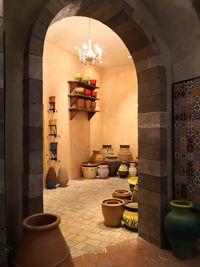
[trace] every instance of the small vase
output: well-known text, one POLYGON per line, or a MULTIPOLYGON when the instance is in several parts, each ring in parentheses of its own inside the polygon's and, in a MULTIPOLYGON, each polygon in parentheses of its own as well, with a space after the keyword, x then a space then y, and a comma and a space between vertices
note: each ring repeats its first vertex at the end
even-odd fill
POLYGON ((13 258, 13 262, 14 266, 19 267, 46 267, 53 266, 62 267, 66 266, 70 267, 74 267, 69 247, 66 243, 64 238, 60 230, 59 225, 61 220, 59 216, 53 214, 43 213, 39 213, 28 217, 23 220, 23 232, 21 240, 15 254, 13 258))
POLYGON ((58 182, 60 187, 66 187, 68 183, 69 179, 68 178, 67 171, 65 167, 61 166, 58 173, 58 182))
POLYGON ((174 200, 169 202, 172 208, 170 212, 166 215, 165 220, 165 228, 172 250, 173 254, 178 258, 183 259, 188 259, 192 257, 193 250, 196 242, 199 230, 199 226, 197 217, 192 213, 191 209, 193 205, 192 202, 184 200, 174 200))
POLYGON ((134 162, 132 162, 130 163, 129 172, 129 176, 132 177, 136 176, 137 175, 137 171, 136 166, 134 162))
POLYGON ((124 209, 124 201, 120 199, 114 198, 110 199, 104 199, 101 205, 102 207, 102 211, 105 222, 105 225, 109 227, 120 227, 124 209))
POLYGON ((91 109, 91 111, 95 111, 96 106, 96 102, 95 101, 91 101, 90 111, 91 109))
POLYGON ((56 172, 54 168, 55 167, 50 167, 47 174, 46 179, 46 188, 49 189, 55 189, 57 185, 58 182, 56 172))
POLYGON ((97 171, 100 178, 107 178, 109 173, 108 165, 99 165, 97 171))
POLYGON ((84 99, 78 98, 80 99, 77 99, 76 103, 76 107, 81 109, 84 108, 84 99))
POLYGON ((57 150, 58 142, 50 142, 50 148, 51 152, 55 155, 57 154, 57 150))
POLYGON ((137 231, 138 229, 138 203, 134 203, 130 202, 124 205, 124 209, 123 218, 124 223, 128 229, 129 228, 130 230, 137 231))

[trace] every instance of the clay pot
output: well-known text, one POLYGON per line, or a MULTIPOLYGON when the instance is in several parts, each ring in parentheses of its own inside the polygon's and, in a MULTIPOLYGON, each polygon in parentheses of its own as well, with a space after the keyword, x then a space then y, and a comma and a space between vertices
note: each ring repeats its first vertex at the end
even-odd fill
POLYGON ((57 133, 57 125, 56 127, 57 123, 57 119, 51 119, 49 120, 50 134, 52 135, 56 135, 57 133))
POLYGON ((122 178, 126 178, 128 176, 129 172, 128 171, 128 167, 126 163, 121 163, 118 170, 118 175, 122 178))
POLYGON ((108 154, 110 155, 107 155, 105 160, 105 164, 107 164, 109 169, 109 176, 112 177, 117 176, 117 172, 119 167, 121 163, 122 162, 117 160, 117 156, 113 154, 108 154))
POLYGON ((84 95, 90 96, 91 94, 91 90, 87 89, 84 89, 84 95))
POLYGON ((107 178, 109 173, 108 165, 99 165, 97 171, 100 178, 107 178))
POLYGON ((49 189, 55 189, 58 182, 56 172, 54 167, 50 167, 47 174, 46 179, 46 188, 49 189))
POLYGON ((124 201, 121 199, 114 198, 110 199, 107 199, 103 200, 102 204, 101 204, 103 216, 105 221, 104 222, 106 226, 111 227, 120 227, 124 209, 124 201))
POLYGON ((95 101, 91 101, 90 109, 91 111, 95 111, 96 106, 96 102, 95 101))
POLYGON ((57 154, 57 150, 58 142, 50 142, 50 149, 53 154, 57 154))
POLYGON ((64 238, 60 230, 59 225, 61 220, 59 216, 53 214, 43 213, 39 213, 28 217, 23 220, 23 233, 22 238, 17 249, 13 259, 14 266, 19 267, 44 267, 55 266, 62 267, 66 266, 70 267, 74 267, 69 247, 66 243, 64 238))
POLYGON ((104 162, 104 159, 101 154, 99 150, 93 150, 93 154, 90 159, 89 162, 92 163, 99 163, 97 164, 104 162))
POLYGON ((130 145, 120 145, 120 148, 118 154, 118 159, 121 161, 129 162, 134 160, 133 159, 132 154, 130 149, 130 145))
POLYGON ((82 81, 82 77, 84 76, 80 73, 75 73, 74 75, 74 79, 77 81, 82 81))
POLYGON ((69 180, 66 168, 62 166, 61 166, 58 173, 58 182, 60 187, 66 187, 68 183, 69 180))
POLYGON ((100 151, 100 152, 104 158, 104 159, 108 156, 110 155, 113 156, 113 150, 112 145, 102 145, 102 147, 100 151))
POLYGON ((76 87, 75 89, 75 93, 78 94, 83 94, 84 90, 84 88, 82 87, 76 87))
POLYGON ((124 205, 123 219, 125 226, 131 230, 136 231, 138 230, 138 203, 134 203, 130 202, 124 205))
POLYGON ((97 96, 97 92, 92 91, 91 94, 91 96, 96 98, 97 96))
POLYGON ((128 190, 118 189, 116 190, 114 190, 112 196, 114 197, 112 198, 117 198, 130 201, 131 200, 132 192, 128 190))
POLYGON ((133 189, 131 200, 133 202, 138 202, 138 181, 137 181, 133 189))
POLYGON ((57 97, 53 96, 50 96, 49 99, 50 104, 51 103, 55 103, 55 98, 57 97))
POLYGON ((89 81, 90 85, 96 86, 96 84, 97 80, 95 79, 90 79, 89 81))
POLYGON ((82 170, 84 178, 88 179, 92 179, 96 178, 97 172, 97 166, 98 166, 97 164, 87 163, 83 163, 82 166, 82 170))
POLYGON ((76 107, 78 108, 82 108, 80 109, 84 108, 84 99, 78 98, 76 102, 76 107))
POLYGON ((85 109, 90 110, 91 104, 91 100, 86 100, 85 99, 84 104, 85 109))

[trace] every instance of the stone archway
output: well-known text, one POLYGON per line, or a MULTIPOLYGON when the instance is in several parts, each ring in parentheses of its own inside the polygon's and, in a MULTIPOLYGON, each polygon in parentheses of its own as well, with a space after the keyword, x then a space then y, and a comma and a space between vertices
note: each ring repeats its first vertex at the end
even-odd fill
POLYGON ((165 241, 163 227, 163 218, 166 212, 168 195, 167 188, 167 97, 167 63, 162 59, 165 56, 162 48, 148 29, 147 24, 140 18, 141 8, 137 11, 126 1, 119 0, 107 1, 98 1, 86 0, 80 1, 60 0, 51 0, 41 12, 32 27, 27 43, 25 55, 24 104, 24 185, 23 192, 24 200, 23 204, 24 216, 37 212, 41 212, 43 208, 42 159, 42 60, 44 39, 49 25, 56 15, 59 20, 65 16, 71 16, 76 15, 87 16, 101 21, 117 33, 129 50, 135 63, 138 77, 138 117, 139 127, 138 131, 139 135, 139 183, 140 187, 139 202, 140 218, 139 235, 145 239, 159 246, 164 246, 165 241))

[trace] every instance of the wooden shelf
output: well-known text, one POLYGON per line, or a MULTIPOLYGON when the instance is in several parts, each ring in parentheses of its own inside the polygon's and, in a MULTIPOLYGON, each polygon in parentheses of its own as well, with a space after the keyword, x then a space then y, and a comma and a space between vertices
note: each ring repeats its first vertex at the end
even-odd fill
POLYGON ((70 106, 71 106, 76 103, 76 102, 78 98, 90 100, 94 101, 96 100, 100 100, 97 98, 93 97, 82 94, 69 94, 68 97, 70 97, 70 106))
POLYGON ((99 88, 99 87, 91 85, 87 83, 79 81, 68 81, 68 82, 70 85, 70 93, 77 87, 82 87, 92 90, 92 91, 99 88))
POLYGON ((75 108, 71 107, 70 109, 69 107, 70 115, 70 120, 72 120, 78 112, 84 112, 88 113, 88 120, 89 120, 93 117, 96 112, 100 112, 96 110, 95 111, 91 111, 87 109, 79 108, 75 108))

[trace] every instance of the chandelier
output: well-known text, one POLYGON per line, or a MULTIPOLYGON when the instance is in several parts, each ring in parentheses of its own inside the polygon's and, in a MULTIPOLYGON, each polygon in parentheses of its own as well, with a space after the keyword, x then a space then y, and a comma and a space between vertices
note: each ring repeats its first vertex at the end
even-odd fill
MULTIPOLYGON (((88 43, 83 44, 83 45, 82 49, 78 47, 76 47, 74 48, 78 50, 79 61, 80 59, 81 63, 87 64, 91 64, 96 62, 101 64, 102 62, 102 50, 99 46, 98 44, 95 44, 93 48, 92 45, 92 40, 90 38, 88 39, 88 43)), ((90 17, 89 19, 89 38, 90 36, 91 36, 90 29, 90 17)))

